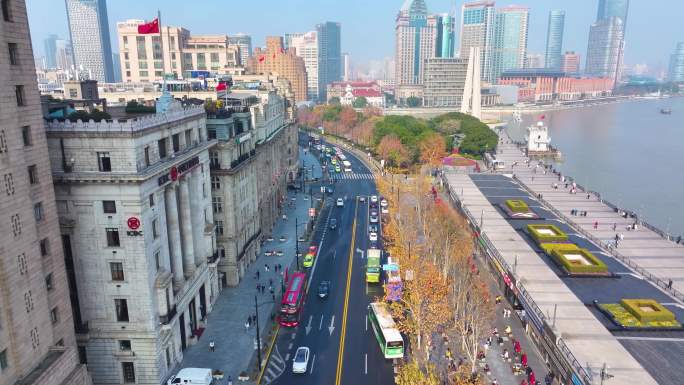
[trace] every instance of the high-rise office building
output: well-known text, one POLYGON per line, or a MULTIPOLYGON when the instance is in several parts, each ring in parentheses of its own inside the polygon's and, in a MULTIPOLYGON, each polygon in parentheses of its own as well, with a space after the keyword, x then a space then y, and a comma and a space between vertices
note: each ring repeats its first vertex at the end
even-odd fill
POLYGON ((525 63, 524 67, 527 68, 544 68, 545 60, 545 56, 541 54, 532 53, 528 53, 525 59, 525 63))
POLYGON ((565 11, 559 10, 552 10, 549 14, 546 41, 545 66, 551 69, 560 69, 562 63, 561 59, 563 39, 565 15, 565 11))
POLYGON ((624 43, 629 5, 629 0, 599 0, 596 22, 590 27, 589 40, 587 49, 586 66, 585 70, 587 74, 610 77, 614 79, 616 86, 620 79, 623 62, 624 48, 624 43))
POLYGON ((609 77, 616 83, 620 78, 621 74, 624 45, 624 26, 622 20, 617 17, 611 17, 608 19, 602 19, 593 24, 590 28, 585 71, 586 74, 601 77, 609 77))
POLYGON ((25 1, 2 1, 0 43, 5 49, 3 59, 0 63, 0 85, 4 96, 0 113, 0 173, 2 177, 0 207, 0 314, 0 385, 14 385, 19 384, 46 385, 63 384, 86 385, 91 383, 86 367, 80 364, 74 331, 74 324, 67 277, 73 273, 73 265, 65 262, 50 164, 37 84, 29 31, 25 1))
MULTIPOLYGON (((305 64, 303 59, 295 54, 293 50, 285 50, 282 36, 270 36, 266 38, 266 48, 262 48, 258 47, 253 50, 253 55, 248 59, 246 67, 251 73, 258 74, 264 74, 277 73, 289 82, 296 101, 303 101, 307 100, 307 74, 305 64)), ((319 75, 319 86, 321 80, 319 75)))
POLYGON ((65 0, 75 65, 90 74, 91 79, 101 82, 113 82, 114 76, 106 0, 65 0))
POLYGON ((567 73, 579 73, 580 69, 580 55, 572 51, 566 51, 562 56, 562 60, 561 71, 567 73))
POLYGON ((326 100, 326 93, 327 85, 335 81, 341 80, 342 65, 341 56, 341 24, 334 22, 327 22, 316 25, 316 29, 318 41, 318 55, 319 59, 318 68, 318 80, 319 90, 318 95, 320 100, 326 100))
POLYGON ((60 39, 55 42, 56 51, 55 49, 56 63, 56 68, 67 70, 71 68, 74 64, 73 59, 73 53, 71 43, 66 40, 60 39))
POLYGON ((452 58, 455 56, 455 17, 451 14, 441 14, 437 16, 437 34, 435 57, 452 58))
POLYGON ((247 60, 252 53, 252 41, 251 36, 241 33, 236 34, 228 36, 228 40, 229 44, 238 46, 240 50, 240 65, 244 66, 246 64, 247 60))
POLYGON ((44 50, 46 65, 47 68, 57 68, 57 52, 56 41, 60 40, 58 36, 54 34, 50 34, 44 41, 44 50))
POLYGON ((529 8, 522 6, 509 6, 502 8, 497 8, 495 12, 494 23, 493 42, 491 46, 490 63, 490 71, 489 80, 496 81, 501 73, 509 69, 524 67, 527 48, 528 30, 529 8))
POLYGON ((407 0, 400 10, 396 19, 395 33, 396 87, 395 93, 398 99, 405 99, 412 96, 422 97, 422 86, 424 78, 424 64, 426 59, 434 57, 436 52, 437 22, 437 16, 428 14, 427 6, 424 0, 407 0))
POLYGON ((302 58, 306 67, 307 77, 307 96, 308 100, 319 100, 319 60, 318 49, 319 45, 316 31, 310 31, 305 33, 287 34, 285 38, 287 49, 294 48, 296 55, 302 58))
POLYGON ((680 83, 684 82, 684 42, 678 42, 675 51, 671 56, 669 70, 669 74, 668 79, 673 82, 677 82, 680 83))
POLYGON ((470 47, 478 47, 480 55, 480 74, 483 79, 488 79, 490 72, 490 56, 492 40, 494 17, 494 9, 495 3, 492 1, 478 1, 480 2, 467 3, 463 4, 461 15, 459 56, 466 59, 470 54, 470 47))
POLYGON ((433 57, 425 60, 423 107, 460 107, 462 103, 463 94, 465 86, 468 63, 468 59, 444 57, 433 57))

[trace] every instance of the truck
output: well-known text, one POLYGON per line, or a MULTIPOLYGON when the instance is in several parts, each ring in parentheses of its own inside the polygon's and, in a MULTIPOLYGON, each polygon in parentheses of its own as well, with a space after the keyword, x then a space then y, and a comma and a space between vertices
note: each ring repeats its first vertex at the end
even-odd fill
POLYGON ((182 368, 176 375, 171 377, 167 382, 167 385, 183 384, 184 385, 208 385, 212 384, 213 378, 212 374, 212 370, 207 368, 182 368))
POLYGON ((373 248, 367 250, 367 255, 366 278, 366 282, 371 283, 380 283, 381 265, 381 250, 373 248))

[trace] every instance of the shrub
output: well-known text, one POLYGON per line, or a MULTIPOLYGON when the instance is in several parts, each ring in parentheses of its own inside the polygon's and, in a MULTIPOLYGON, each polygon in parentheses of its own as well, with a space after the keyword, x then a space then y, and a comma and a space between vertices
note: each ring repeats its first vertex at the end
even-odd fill
POLYGON ((125 110, 126 113, 155 113, 156 111, 156 107, 152 107, 146 106, 137 102, 136 100, 132 100, 127 103, 125 110))
POLYGON ((521 200, 514 200, 510 199, 505 202, 507 207, 513 212, 522 213, 528 212, 529 208, 525 201, 521 200))
POLYGON ((535 241, 539 244, 551 242, 564 242, 568 240, 568 236, 557 227, 551 224, 531 224, 527 225, 527 229, 530 234, 535 241), (553 235, 547 234, 540 232, 540 230, 549 230, 553 232, 553 235))
POLYGON ((642 323, 649 322, 662 322, 675 320, 675 315, 662 305, 653 299, 622 299, 620 302, 622 306, 642 323), (652 309, 650 311, 642 309, 644 308, 652 309))
POLYGON ((569 274, 597 274, 608 273, 608 267, 599 259, 586 249, 578 248, 575 250, 564 250, 561 248, 553 248, 551 254, 555 261, 563 267, 569 274), (565 256, 570 253, 579 254, 590 264, 587 265, 579 263, 570 260, 565 256))
MULTIPOLYGON (((642 321, 633 314, 625 307, 621 304, 615 303, 613 304, 600 304, 599 308, 610 315, 615 323, 621 326, 629 328, 681 328, 682 326, 676 319, 674 316, 668 320, 656 321, 642 321)), ((670 312, 666 309, 667 312, 670 312)))
POLYGON ((571 243, 542 243, 538 245, 544 250, 544 251, 547 255, 551 256, 553 250, 556 249, 563 251, 567 251, 576 250, 580 248, 576 245, 571 243))

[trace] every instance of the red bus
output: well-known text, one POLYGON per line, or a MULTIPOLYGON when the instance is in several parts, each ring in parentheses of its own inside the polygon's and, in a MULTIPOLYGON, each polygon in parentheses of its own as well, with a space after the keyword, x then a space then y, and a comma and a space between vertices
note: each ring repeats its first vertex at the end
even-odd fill
POLYGON ((305 295, 305 282, 306 274, 299 272, 291 274, 287 289, 282 298, 281 307, 278 318, 280 325, 287 327, 293 327, 298 325, 300 313, 302 309, 305 295))

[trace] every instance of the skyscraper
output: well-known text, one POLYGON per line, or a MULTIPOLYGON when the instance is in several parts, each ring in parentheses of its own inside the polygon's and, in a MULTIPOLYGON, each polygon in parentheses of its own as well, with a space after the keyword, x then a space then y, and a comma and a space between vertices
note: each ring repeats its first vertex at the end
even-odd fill
POLYGON ((675 51, 671 56, 669 71, 669 81, 676 82, 680 83, 684 82, 684 41, 682 42, 678 42, 675 51))
POLYGON ((283 38, 279 36, 270 36, 266 38, 266 49, 258 47, 254 49, 253 54, 247 61, 246 68, 251 72, 257 74, 262 74, 277 73, 290 82, 292 91, 296 101, 303 101, 307 100, 307 74, 305 64, 303 59, 295 54, 292 50, 284 50, 283 38))
POLYGON ((353 79, 352 71, 352 67, 350 55, 349 53, 344 53, 342 54, 343 60, 343 68, 342 77, 344 81, 348 81, 353 79))
POLYGON ((501 73, 509 69, 524 67, 527 50, 528 28, 529 8, 522 6, 510 6, 496 9, 494 19, 494 25, 493 40, 490 58, 491 63, 489 81, 495 81, 499 77, 501 73))
POLYGON ((524 68, 544 68, 545 58, 545 56, 541 54, 533 53, 527 53, 526 55, 524 68))
POLYGON ((452 58, 455 56, 455 17, 451 14, 441 14, 437 16, 437 34, 435 57, 452 58))
POLYGON ((619 81, 623 63, 625 30, 629 6, 629 0, 599 0, 596 22, 590 28, 586 62, 586 70, 587 74, 612 77, 615 81, 615 85, 619 81))
POLYGON ((562 60, 561 71, 567 73, 578 73, 580 68, 580 55, 572 51, 566 51, 562 56, 562 60))
POLYGON ((400 10, 396 19, 395 33, 396 87, 396 94, 398 99, 403 99, 413 96, 422 97, 422 87, 424 76, 424 63, 426 59, 434 57, 436 53, 437 19, 436 15, 428 15, 427 7, 424 0, 407 0, 400 10))
POLYGON ((6 49, 4 59, 0 63, 0 87, 4 97, 0 114, 0 173, 2 177, 0 207, 1 228, 0 236, 0 385, 26 384, 37 385, 67 384, 86 385, 91 383, 86 367, 79 364, 69 290, 68 277, 73 272, 65 263, 54 189, 34 65, 25 1, 3 2, 0 35, 0 43, 6 49))
POLYGON ((545 66, 551 69, 560 69, 561 65, 561 58, 562 48, 564 29, 565 11, 559 10, 552 10, 549 14, 546 43, 545 66))
POLYGON ((56 67, 60 68, 65 70, 70 69, 73 64, 73 53, 71 43, 66 40, 60 39, 55 41, 56 53, 56 67))
POLYGON ((75 65, 90 73, 91 78, 100 82, 113 82, 114 76, 111 45, 107 12, 106 0, 65 0, 75 65))
POLYGON ((471 47, 478 47, 480 55, 480 74, 483 79, 488 79, 490 72, 490 56, 492 40, 494 17, 494 9, 495 3, 492 1, 481 1, 477 2, 463 4, 461 15, 460 38, 459 56, 464 59, 469 57, 471 47))
POLYGON ((236 34, 228 36, 228 42, 233 45, 236 45, 240 47, 240 62, 242 66, 246 65, 248 59, 252 52, 252 41, 251 36, 241 33, 236 34))
POLYGON ((57 62, 56 57, 57 59, 56 50, 57 50, 56 43, 60 38, 56 35, 51 33, 44 41, 44 49, 46 64, 47 68, 57 68, 57 62))
POLYGON ((320 100, 326 100, 326 93, 327 85, 335 81, 341 80, 342 65, 341 56, 341 24, 334 22, 327 22, 316 25, 316 29, 318 41, 318 85, 319 89, 318 96, 320 100))
POLYGON ((287 49, 294 48, 296 55, 303 58, 307 74, 307 96, 308 100, 319 100, 319 69, 318 40, 316 31, 310 31, 305 33, 287 34, 285 40, 287 49))

